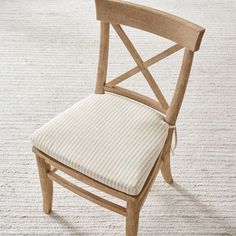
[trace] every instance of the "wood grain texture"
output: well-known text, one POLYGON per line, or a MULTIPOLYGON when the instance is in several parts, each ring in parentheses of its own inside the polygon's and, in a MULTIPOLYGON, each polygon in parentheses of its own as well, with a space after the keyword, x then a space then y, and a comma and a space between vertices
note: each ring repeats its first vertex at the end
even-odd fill
POLYGON ((111 87, 105 86, 104 89, 105 91, 110 92, 123 96, 127 97, 142 103, 159 111, 164 114, 166 114, 167 110, 162 107, 157 101, 153 99, 138 93, 124 88, 122 88, 118 86, 111 87))
MULTIPOLYGON (((158 159, 154 165, 140 193, 136 196, 132 196, 118 191, 110 186, 106 186, 86 176, 79 172, 68 167, 63 163, 54 160, 54 156, 48 156, 33 146, 33 151, 36 155, 43 199, 44 212, 48 214, 51 210, 52 206, 52 180, 58 183, 69 190, 97 204, 115 212, 126 216, 126 236, 136 236, 138 232, 139 213, 144 202, 160 169, 160 165, 162 165, 162 173, 165 180, 169 184, 173 182, 170 164, 170 155, 172 132, 170 132, 163 149, 160 153, 164 153, 158 159), (90 186, 123 200, 127 201, 127 209, 121 207, 121 206, 106 200, 75 185, 69 181, 54 173, 47 173, 51 169, 50 165, 74 178, 87 184, 90 186)), ((106 5, 111 3, 111 11, 117 12, 116 6, 112 4, 118 2, 124 7, 123 12, 119 14, 112 25, 118 35, 133 58, 159 102, 161 106, 161 110, 168 109, 165 118, 166 122, 171 125, 175 124, 184 96, 190 73, 192 64, 194 51, 190 50, 185 47, 184 55, 180 73, 171 103, 170 108, 164 96, 147 67, 127 35, 119 24, 121 18, 128 18, 125 12, 131 9, 139 8, 145 11, 144 7, 133 5, 128 5, 124 2, 109 0, 97 0, 96 4, 98 15, 102 10, 104 15, 107 10, 106 5)), ((108 62, 109 32, 110 20, 105 23, 101 20, 100 39, 100 46, 98 72, 96 89, 96 93, 103 94, 105 89, 108 62)), ((125 91, 127 96, 140 102, 144 102, 148 106, 151 100, 146 101, 145 97, 129 91, 119 88, 120 91, 125 91)), ((166 27, 168 31, 169 25, 164 22, 168 15, 162 15, 163 19, 160 22, 160 27, 166 27)), ((182 24, 176 28, 183 34, 186 34, 182 24)), ((147 12, 147 17, 152 16, 151 10, 147 12)), ((179 19, 172 17, 173 23, 179 19)), ((160 12, 155 12, 155 16, 159 16, 160 12)), ((109 92, 117 91, 117 87, 109 92)), ((170 34, 178 34, 175 32, 170 32, 170 34)))
MULTIPOLYGON (((181 46, 177 44, 174 45, 160 53, 155 56, 154 56, 148 60, 144 62, 143 61, 144 66, 148 67, 160 61, 174 53, 183 48, 182 47, 182 46, 181 46)), ((105 84, 107 85, 105 86, 110 86, 110 87, 114 86, 128 78, 140 72, 140 68, 137 66, 133 68, 114 79, 105 84)))
POLYGON ((150 32, 173 41, 193 51, 197 51, 200 46, 201 40, 205 30, 201 27, 188 21, 178 17, 156 9, 154 9, 141 5, 130 3, 126 1, 112 0, 96 0, 97 12, 97 19, 106 22, 110 22, 113 24, 120 24, 129 26, 150 32))
MULTIPOLYGON (((0 235, 87 235, 96 236, 125 235, 125 222, 124 218, 85 200, 55 184, 54 210, 49 218, 40 212, 42 200, 35 159, 31 151, 31 143, 30 139, 32 132, 50 119, 87 95, 94 92, 94 85, 96 73, 99 43, 99 24, 94 24, 95 8, 91 1, 83 0, 38 1, 18 0, 14 1, 2 1, 0 9, 0 83, 0 154, 1 158, 0 171, 0 235)), ((184 103, 177 124, 179 140, 175 155, 171 158, 173 175, 175 182, 172 188, 164 184, 159 175, 143 207, 140 215, 139 232, 140 236, 152 236, 154 231, 164 236, 215 235, 235 235, 236 215, 235 163, 236 143, 236 131, 235 127, 236 119, 235 90, 236 56, 234 16, 235 12, 235 1, 203 1, 181 0, 177 2, 166 0, 155 1, 149 0, 133 0, 133 2, 143 4, 179 15, 205 26, 207 30, 200 52, 196 54, 184 103)), ((180 60, 175 55, 167 59, 169 65, 163 62, 151 68, 151 72, 159 78, 163 91, 169 98, 172 94, 169 85, 175 86, 177 74, 171 71, 177 71, 180 60), (167 70, 170 76, 166 77, 167 70)), ((110 66, 109 78, 113 78, 134 65, 118 40, 113 37, 111 53, 116 56, 116 62, 110 66)), ((169 46, 154 36, 147 39, 147 35, 141 33, 136 36, 134 41, 137 48, 149 58, 169 46)), ((130 89, 136 89, 144 94, 151 95, 143 80, 136 78, 126 81, 130 89)), ((83 189, 92 190, 82 183, 83 189)), ((133 32, 128 30, 127 34, 132 36, 133 32)))
POLYGON ((165 120, 166 120, 168 124, 174 125, 175 123, 181 107, 186 89, 187 86, 190 73, 193 60, 193 52, 187 49, 185 49, 184 55, 180 72, 179 76, 171 103, 166 115, 165 120))
POLYGON ((167 139, 164 146, 161 157, 163 161, 162 163, 161 170, 162 175, 165 181, 169 184, 173 183, 173 179, 171 171, 170 161, 171 149, 173 133, 174 132, 176 132, 176 130, 174 131, 174 129, 169 129, 169 130, 168 134, 167 139))
POLYGON ((126 210, 125 208, 104 199, 96 195, 81 188, 65 179, 58 175, 54 173, 48 173, 48 178, 56 182, 62 186, 84 198, 97 204, 103 207, 122 215, 126 216, 126 210))
MULTIPOLYGON (((139 214, 141 209, 143 205, 162 164, 162 160, 166 160, 166 155, 160 155, 152 169, 147 179, 141 192, 137 196, 133 196, 122 193, 108 186, 106 186, 74 170, 55 160, 37 149, 38 148, 33 147, 33 152, 36 154, 43 196, 43 200, 44 212, 48 214, 51 212, 52 206, 52 181, 54 181, 62 186, 67 189, 103 207, 112 211, 120 214, 126 216, 126 236, 134 236, 138 235, 138 230, 139 214), (119 205, 98 196, 76 185, 57 174, 54 173, 54 170, 50 171, 50 165, 72 177, 97 189, 108 194, 118 198, 126 201, 127 207, 125 208, 119 205)), ((168 139, 165 148, 168 149, 169 145, 168 139)), ((164 176, 166 180, 166 176, 164 175, 164 176)))
POLYGON ((56 160, 45 154, 39 150, 37 148, 33 147, 33 151, 37 156, 46 161, 46 163, 52 165, 56 168, 62 171, 68 175, 75 178, 80 181, 88 185, 104 192, 108 194, 119 198, 126 201, 128 200, 130 201, 134 201, 133 197, 123 193, 123 192, 118 191, 111 188, 97 181, 92 179, 81 173, 61 163, 56 160))
POLYGON ((134 202, 128 202, 127 205, 127 210, 126 227, 126 236, 137 236, 138 234, 138 229, 139 217, 139 213, 138 204, 134 202))
POLYGON ((36 155, 37 164, 38 168, 39 176, 41 187, 42 194, 43 198, 43 211, 47 214, 49 214, 52 210, 53 192, 53 184, 52 180, 48 178, 47 174, 50 170, 50 165, 46 163, 43 159, 36 155))
POLYGON ((110 24, 108 23, 101 22, 100 31, 100 48, 99 57, 98 68, 97 77, 96 88, 95 92, 98 94, 100 94, 104 93, 104 86, 106 81, 107 73, 108 62, 109 44, 109 34, 110 24))
POLYGON ((150 72, 144 64, 139 54, 127 36, 120 25, 113 24, 113 26, 119 36, 123 42, 127 49, 130 53, 136 63, 140 69, 143 75, 147 81, 153 92, 163 108, 166 109, 169 107, 169 106, 165 98, 150 72))

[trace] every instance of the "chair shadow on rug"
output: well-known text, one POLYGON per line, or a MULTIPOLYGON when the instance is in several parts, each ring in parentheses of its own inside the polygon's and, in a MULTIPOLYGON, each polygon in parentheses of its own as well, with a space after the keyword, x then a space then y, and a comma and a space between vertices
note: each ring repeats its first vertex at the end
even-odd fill
MULTIPOLYGON (((75 234, 79 236, 88 236, 88 234, 83 233, 78 230, 75 229, 73 224, 70 222, 64 217, 58 214, 54 211, 52 211, 50 215, 50 218, 56 222, 57 223, 63 226, 64 226, 65 229, 70 233, 74 235, 75 234)), ((66 232, 64 231, 63 231, 64 233, 66 232)))
POLYGON ((170 154, 172 138, 175 131, 175 124, 181 107, 188 81, 195 52, 199 50, 201 42, 205 29, 200 26, 178 17, 158 10, 135 4, 117 0, 96 0, 97 19, 101 24, 100 49, 96 88, 94 94, 87 97, 50 121, 33 134, 33 151, 36 156, 43 198, 43 210, 47 215, 52 211, 53 188, 53 181, 77 194, 95 203, 126 217, 126 236, 136 236, 138 232, 139 213, 160 169, 166 182, 170 184, 173 180, 170 167, 170 154), (184 49, 183 59, 175 89, 171 100, 169 104, 148 68, 154 64, 182 49, 184 49), (108 58, 110 31, 110 26, 114 29, 135 62, 136 66, 111 81, 106 80, 108 64, 108 58), (172 46, 148 60, 144 61, 123 29, 123 25, 145 31, 174 42, 172 46), (123 81, 140 72, 154 93, 155 99, 143 95, 117 85, 123 81), (125 201, 126 207, 114 203, 96 195, 74 184, 57 174, 57 169, 72 177, 101 191, 125 201))
MULTIPOLYGON (((193 210, 193 206, 196 211, 199 211, 198 217, 199 219, 203 218, 202 221, 202 227, 206 226, 205 218, 207 217, 211 218, 215 220, 214 224, 216 225, 220 225, 224 230, 225 232, 221 234, 224 235, 234 235, 230 233, 234 232, 235 233, 236 228, 227 223, 225 219, 217 214, 216 210, 212 209, 211 206, 208 205, 204 202, 197 198, 197 197, 177 183, 173 182, 171 186, 176 191, 184 198, 189 202, 190 200, 191 204, 186 204, 185 207, 184 211, 192 215, 193 210)), ((211 233, 216 233, 215 228, 214 230, 213 228, 211 233)), ((179 206, 174 206, 177 207, 179 206)))

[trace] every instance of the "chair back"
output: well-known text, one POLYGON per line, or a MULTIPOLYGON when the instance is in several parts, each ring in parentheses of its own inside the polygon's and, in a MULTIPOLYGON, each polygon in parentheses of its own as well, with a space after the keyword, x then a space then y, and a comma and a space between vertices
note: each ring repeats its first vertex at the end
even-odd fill
POLYGON ((101 21, 100 52, 97 78, 96 93, 103 93, 106 91, 125 96, 145 104, 157 110, 165 115, 165 121, 171 125, 174 125, 176 121, 182 102, 188 81, 192 63, 194 52, 199 49, 205 29, 199 26, 181 18, 158 10, 140 5, 117 0, 96 0, 97 20, 101 21), (184 47, 184 54, 178 80, 176 86, 170 105, 169 105, 162 92, 148 68, 150 66, 176 52, 184 47), (109 43, 109 33, 110 25, 112 25, 136 63, 137 66, 107 83, 106 80, 108 59, 109 43), (157 55, 144 62, 121 26, 122 25, 132 27, 152 33, 172 41, 176 44, 157 55), (156 96, 157 100, 152 99, 148 97, 130 90, 117 86, 117 84, 139 72, 141 72, 156 96))

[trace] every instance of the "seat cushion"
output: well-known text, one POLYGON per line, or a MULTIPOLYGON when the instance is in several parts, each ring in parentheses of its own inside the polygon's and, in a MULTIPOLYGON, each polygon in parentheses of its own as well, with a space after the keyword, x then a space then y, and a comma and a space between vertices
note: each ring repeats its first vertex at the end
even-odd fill
POLYGON ((138 195, 142 189, 146 180, 160 153, 167 137, 169 126, 164 121, 162 115, 155 110, 145 105, 124 97, 113 94, 93 94, 80 101, 64 112, 60 114, 36 131, 33 136, 33 145, 38 149, 60 162, 98 181, 115 189, 131 195, 138 195))

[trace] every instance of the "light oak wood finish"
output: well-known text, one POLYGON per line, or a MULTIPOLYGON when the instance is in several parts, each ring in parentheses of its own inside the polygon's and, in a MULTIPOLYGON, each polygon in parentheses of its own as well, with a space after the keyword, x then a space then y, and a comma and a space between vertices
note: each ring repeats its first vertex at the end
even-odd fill
POLYGON ((127 208, 126 225, 126 236, 136 236, 138 234, 138 230, 139 214, 140 211, 138 207, 139 206, 138 203, 134 202, 129 202, 128 200, 127 204, 127 208))
POLYGON ((176 43, 193 51, 197 51, 199 49, 200 45, 205 29, 200 26, 176 16, 167 13, 159 10, 136 4, 124 1, 112 0, 96 0, 97 15, 97 19, 103 22, 109 22, 113 24, 119 24, 128 26, 143 30, 160 36, 164 38, 168 39, 176 43))
POLYGON ((146 96, 130 90, 117 86, 112 87, 104 86, 104 90, 110 92, 127 97, 142 103, 155 109, 159 111, 164 114, 166 114, 167 110, 162 107, 160 103, 159 103, 155 100, 146 96))
MULTIPOLYGON (((155 56, 144 62, 143 61, 144 66, 149 67, 158 62, 162 60, 167 57, 183 48, 183 47, 177 44, 176 44, 155 56)), ((132 69, 124 73, 111 81, 110 80, 107 84, 106 82, 106 86, 111 87, 112 87, 132 76, 140 72, 140 68, 137 66, 132 69)))
POLYGON ((99 94, 103 94, 104 92, 104 87, 107 75, 108 56, 109 50, 109 34, 110 24, 108 23, 101 22, 100 37, 100 45, 99 60, 98 65, 97 80, 95 93, 99 94))
POLYGON ((70 182, 58 175, 51 171, 47 173, 48 178, 51 180, 56 182, 62 186, 75 193, 82 197, 95 203, 103 207, 113 211, 122 215, 126 216, 126 210, 125 208, 111 202, 100 197, 85 190, 70 182))
POLYGON ((152 90, 159 101, 161 105, 164 109, 167 109, 169 106, 167 102, 160 89, 156 83, 153 77, 147 68, 144 64, 144 63, 137 51, 131 42, 128 37, 125 33, 120 25, 114 24, 113 25, 113 26, 119 36, 130 53, 136 63, 144 76, 146 79, 152 90))
POLYGON ((48 178, 47 174, 50 170, 50 166, 49 164, 45 162, 45 160, 40 157, 36 154, 37 165, 38 167, 39 176, 41 187, 43 198, 43 211, 47 214, 49 214, 50 213, 52 209, 53 191, 53 181, 48 178))
POLYGON ((61 171, 62 171, 68 175, 73 177, 78 180, 82 182, 106 193, 119 198, 126 201, 131 200, 129 201, 134 201, 133 197, 122 192, 118 191, 103 184, 75 170, 61 163, 49 156, 37 149, 38 148, 33 147, 33 152, 39 157, 45 160, 48 164, 53 166, 57 169, 61 171))
MULTIPOLYGON (((48 181, 54 181, 73 192, 97 204, 115 212, 122 215, 126 216, 128 225, 126 226, 127 235, 137 235, 138 223, 138 219, 139 213, 155 179, 160 169, 162 162, 161 154, 153 168, 149 175, 147 180, 141 192, 136 196, 129 195, 107 186, 61 163, 34 147, 33 147, 32 151, 36 154, 36 158, 47 166, 47 172, 44 168, 44 178, 48 181), (59 170, 72 177, 103 192, 104 192, 127 202, 127 206, 126 208, 104 199, 83 189, 72 183, 55 173, 58 169, 59 170), (51 166, 55 167, 52 169, 49 167, 51 166)), ((51 205, 47 203, 50 203, 51 195, 47 195, 47 197, 43 197, 44 205, 45 206, 51 205)), ((49 211, 44 212, 48 214, 51 210, 51 206, 49 211)), ((42 190, 43 194, 46 192, 42 190)))
POLYGON ((96 93, 101 94, 105 92, 109 92, 118 94, 140 102, 157 110, 163 114, 165 120, 170 126, 169 133, 161 153, 157 159, 140 193, 135 196, 129 195, 105 185, 59 162, 52 157, 47 155, 35 147, 33 147, 33 151, 36 155, 43 197, 43 208, 45 213, 50 213, 52 206, 52 199, 53 189, 52 180, 73 192, 97 204, 126 217, 126 236, 137 236, 138 230, 139 213, 152 186, 160 169, 164 178, 167 183, 173 183, 170 166, 170 152, 173 133, 174 129, 172 128, 175 124, 183 99, 191 69, 194 52, 198 50, 205 30, 201 27, 183 19, 158 10, 135 4, 116 0, 96 0, 97 15, 97 19, 101 21, 100 54, 99 59, 96 89, 96 93), (165 98, 148 69, 148 67, 174 53, 182 48, 185 48, 181 69, 172 100, 169 106, 165 98), (144 62, 135 48, 119 24, 141 29, 145 31, 150 32, 175 42, 176 44, 159 54, 144 62), (112 25, 135 61, 137 66, 106 84, 109 44, 109 32, 110 24, 112 25), (158 100, 157 101, 140 94, 118 86, 116 85, 122 81, 139 72, 143 74, 152 89, 158 100), (72 177, 103 192, 125 201, 127 204, 126 208, 110 201, 104 199, 79 187, 56 174, 57 169, 72 177))
POLYGON ((173 97, 169 108, 165 119, 167 123, 171 124, 169 125, 174 125, 175 123, 180 109, 184 96, 188 81, 191 69, 193 58, 194 53, 188 49, 185 49, 184 55, 182 63, 181 69, 173 97))
POLYGON ((161 172, 164 179, 167 183, 171 184, 173 182, 173 178, 171 173, 170 160, 170 153, 172 140, 173 134, 174 129, 169 129, 168 135, 162 153, 162 157, 161 155, 162 161, 161 172))
POLYGON ((150 190, 154 181, 156 178, 161 166, 162 166, 163 161, 162 157, 162 153, 161 153, 156 162, 151 172, 150 173, 148 178, 142 190, 138 196, 137 195, 136 201, 137 199, 139 209, 141 209, 150 190))

